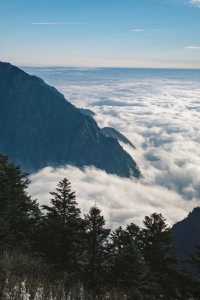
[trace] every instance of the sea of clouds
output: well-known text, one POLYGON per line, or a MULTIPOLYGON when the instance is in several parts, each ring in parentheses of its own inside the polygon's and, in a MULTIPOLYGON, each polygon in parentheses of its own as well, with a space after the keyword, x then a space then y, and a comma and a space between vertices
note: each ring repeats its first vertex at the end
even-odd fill
POLYGON ((32 183, 29 192, 43 204, 48 202, 50 198, 48 192, 54 190, 58 181, 64 177, 68 178, 77 194, 77 200, 85 214, 94 203, 102 209, 109 224, 115 227, 133 221, 141 225, 144 216, 156 212, 162 213, 171 225, 185 217, 192 208, 200 204, 200 88, 200 73, 198 79, 187 78, 176 76, 147 76, 136 78, 129 76, 125 79, 123 75, 106 78, 102 75, 101 80, 89 78, 83 74, 81 81, 80 71, 74 72, 73 78, 67 79, 62 79, 62 69, 56 73, 53 69, 47 72, 54 72, 52 77, 45 72, 38 74, 54 85, 74 104, 79 107, 88 108, 95 112, 95 118, 100 127, 109 126, 113 127, 125 134, 136 147, 136 150, 125 146, 126 150, 133 156, 140 168, 144 178, 140 180, 119 178, 94 168, 87 168, 83 170, 68 166, 58 169, 46 168, 31 176, 32 183))

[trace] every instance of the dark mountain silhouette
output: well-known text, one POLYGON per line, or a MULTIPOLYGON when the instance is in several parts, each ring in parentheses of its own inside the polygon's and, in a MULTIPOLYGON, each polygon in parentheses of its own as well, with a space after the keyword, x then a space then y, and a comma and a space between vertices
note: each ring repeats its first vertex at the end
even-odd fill
POLYGON ((92 117, 96 116, 95 115, 95 114, 92 110, 84 108, 80 108, 81 113, 82 113, 87 116, 92 117))
MULTIPOLYGON (((134 149, 136 149, 136 148, 133 144, 127 137, 117 130, 115 128, 111 127, 105 127, 101 129, 101 132, 104 136, 113 138, 121 142, 130 146, 134 149)), ((92 110, 83 108, 80 108, 80 110, 83 114, 91 117, 92 119, 95 115, 95 114, 92 110)))
POLYGON ((177 254, 180 259, 186 259, 190 257, 196 250, 196 248, 200 246, 200 207, 196 207, 188 216, 188 217, 181 221, 175 224, 172 229, 175 241, 177 254))
POLYGON ((105 137, 96 123, 92 118, 84 114, 70 103, 54 88, 48 85, 42 80, 34 76, 31 76, 18 68, 8 63, 4 63, 0 62, 0 152, 9 156, 13 162, 22 166, 26 171, 30 172, 35 171, 46 166, 60 166, 68 164, 80 167, 89 166, 94 166, 113 174, 126 177, 134 176, 139 178, 140 172, 136 164, 129 154, 125 152, 116 140, 112 138, 105 137))
POLYGON ((135 147, 129 139, 121 133, 115 129, 111 127, 105 127, 101 129, 101 132, 107 137, 111 137, 118 140, 119 141, 130 146, 135 149, 135 147))

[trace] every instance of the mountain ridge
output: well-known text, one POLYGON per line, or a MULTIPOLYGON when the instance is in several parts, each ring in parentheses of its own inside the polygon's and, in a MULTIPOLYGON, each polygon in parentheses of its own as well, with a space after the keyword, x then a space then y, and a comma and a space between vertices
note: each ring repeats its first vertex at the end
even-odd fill
POLYGON ((16 163, 22 166, 26 171, 31 172, 36 171, 44 167, 49 166, 57 167, 69 164, 77 167, 92 166, 104 170, 108 173, 115 174, 124 177, 129 177, 133 176, 139 178, 141 174, 137 165, 130 155, 126 152, 123 149, 115 139, 105 137, 102 133, 96 122, 90 117, 85 115, 77 108, 65 99, 63 95, 53 87, 48 85, 41 79, 33 75, 28 74, 19 68, 8 63, 0 62, 0 152, 7 155, 16 163))

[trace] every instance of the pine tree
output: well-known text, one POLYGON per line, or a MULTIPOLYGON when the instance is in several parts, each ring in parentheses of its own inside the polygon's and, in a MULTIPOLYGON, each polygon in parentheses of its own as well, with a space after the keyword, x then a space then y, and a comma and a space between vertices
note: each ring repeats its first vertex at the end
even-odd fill
POLYGON ((55 192, 50 193, 52 197, 51 200, 51 206, 45 205, 42 207, 46 213, 42 227, 39 242, 41 250, 51 265, 54 266, 57 271, 65 272, 70 279, 70 280, 78 274, 81 266, 82 252, 82 239, 84 235, 84 224, 80 214, 80 210, 77 205, 75 193, 71 189, 71 183, 65 178, 59 182, 55 192))
POLYGON ((110 229, 105 228, 105 222, 104 218, 101 214, 101 211, 96 207, 92 207, 89 212, 89 214, 85 216, 86 234, 86 260, 85 269, 83 275, 84 281, 86 288, 91 294, 93 299, 94 299, 103 292, 106 284, 107 260, 107 246, 108 238, 110 233, 110 229))
POLYGON ((199 299, 200 297, 200 246, 197 246, 194 252, 191 256, 189 260, 187 260, 183 261, 183 269, 186 269, 187 271, 187 286, 189 286, 190 288, 190 293, 193 295, 194 299, 199 299), (190 282, 190 286, 189 285, 190 282))
POLYGON ((172 300, 176 299, 177 295, 177 284, 176 279, 178 278, 177 269, 177 264, 171 231, 162 215, 154 213, 149 217, 145 217, 144 222, 145 227, 141 232, 141 238, 143 241, 143 251, 145 260, 150 269, 151 280, 154 281, 155 280, 160 286, 161 290, 156 290, 162 299, 172 300))
POLYGON ((120 227, 113 232, 111 236, 111 242, 112 256, 111 254, 112 262, 112 266, 111 271, 110 278, 112 278, 112 284, 115 289, 120 293, 128 295, 128 299, 142 299, 142 294, 143 286, 145 282, 146 278, 146 267, 143 258, 137 245, 136 239, 137 233, 139 229, 136 225, 132 224, 129 226, 125 230, 120 227))
POLYGON ((168 260, 171 260, 171 256, 169 255, 171 251, 172 247, 171 233, 170 230, 167 225, 165 220, 162 215, 154 213, 150 217, 146 216, 143 223, 145 227, 142 232, 143 236, 144 250, 145 256, 147 260, 152 267, 155 271, 159 270, 164 267, 163 263, 165 263, 165 265, 168 265, 168 260))
POLYGON ((46 210, 47 218, 52 219, 50 218, 55 218, 64 225, 68 224, 68 225, 73 223, 80 219, 80 210, 77 206, 75 192, 71 191, 71 184, 67 178, 64 178, 63 180, 58 183, 57 187, 55 192, 50 193, 53 198, 51 200, 51 206, 43 205, 43 209, 46 210))
POLYGON ((19 167, 15 167, 12 163, 9 162, 7 157, 0 155, 0 248, 6 250, 10 250, 18 248, 22 246, 27 249, 30 247, 36 226, 40 218, 40 211, 38 205, 34 199, 33 201, 26 191, 29 184, 29 180, 26 174, 21 171, 19 167))
POLYGON ((196 274, 199 278, 200 280, 200 246, 198 246, 198 248, 197 246, 193 255, 191 255, 191 259, 189 261, 190 265, 193 267, 193 271, 195 268, 195 272, 196 274))

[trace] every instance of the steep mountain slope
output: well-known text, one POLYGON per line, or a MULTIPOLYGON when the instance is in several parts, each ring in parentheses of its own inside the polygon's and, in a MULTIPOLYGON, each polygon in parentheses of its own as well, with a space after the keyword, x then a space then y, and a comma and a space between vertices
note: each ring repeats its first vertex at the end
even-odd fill
POLYGON ((18 68, 7 63, 0 62, 0 152, 9 156, 15 163, 19 164, 27 171, 32 172, 46 166, 59 166, 69 164, 80 167, 89 166, 94 166, 113 174, 126 177, 134 176, 139 178, 140 172, 134 160, 126 153, 115 139, 109 138, 104 136, 94 120, 90 117, 81 113, 81 111, 65 100, 64 96, 58 92, 55 88, 49 86, 43 81, 35 76, 31 76, 18 68))
POLYGON ((195 252, 196 248, 200 246, 200 207, 196 207, 188 216, 188 217, 174 225, 172 229, 175 241, 177 253, 180 258, 185 258, 183 259, 190 257, 195 252))
POLYGON ((118 140, 119 141, 130 146, 134 149, 135 149, 135 146, 131 143, 132 142, 128 140, 128 138, 121 133, 115 129, 111 127, 105 127, 101 129, 101 132, 107 137, 111 137, 118 140))

